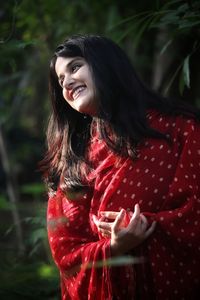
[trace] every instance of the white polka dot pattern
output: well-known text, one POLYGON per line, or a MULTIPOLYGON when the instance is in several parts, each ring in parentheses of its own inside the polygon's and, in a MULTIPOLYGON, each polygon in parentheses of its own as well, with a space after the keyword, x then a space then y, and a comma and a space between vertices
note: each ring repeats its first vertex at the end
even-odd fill
POLYGON ((169 136, 171 143, 161 139, 148 139, 137 148, 138 158, 134 161, 124 158, 119 158, 107 149, 106 145, 95 137, 91 143, 90 156, 95 168, 88 178, 90 185, 95 184, 82 199, 69 201, 60 189, 48 202, 48 233, 52 254, 61 273, 62 283, 62 299, 93 299, 112 300, 112 287, 117 291, 118 299, 133 299, 136 277, 137 283, 136 288, 141 284, 137 292, 142 300, 153 299, 191 299, 200 285, 200 228, 199 224, 200 206, 199 180, 200 176, 200 127, 192 120, 186 120, 181 117, 167 117, 151 113, 149 119, 151 125, 169 136), (150 223, 155 219, 157 223, 155 232, 140 246, 134 249, 133 255, 145 257, 145 263, 138 264, 133 267, 129 265, 121 266, 115 273, 103 263, 101 268, 95 268, 96 262, 103 261, 110 258, 109 239, 102 237, 93 222, 92 215, 100 216, 100 211, 119 211, 123 206, 128 212, 132 211, 136 202, 140 204, 141 210, 150 223))

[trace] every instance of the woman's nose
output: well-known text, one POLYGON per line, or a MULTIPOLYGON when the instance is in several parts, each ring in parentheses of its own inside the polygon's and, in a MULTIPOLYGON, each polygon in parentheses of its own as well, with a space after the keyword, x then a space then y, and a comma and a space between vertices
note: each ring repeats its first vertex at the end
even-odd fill
POLYGON ((63 87, 67 89, 70 89, 72 87, 74 83, 74 79, 70 76, 65 76, 63 83, 63 87))

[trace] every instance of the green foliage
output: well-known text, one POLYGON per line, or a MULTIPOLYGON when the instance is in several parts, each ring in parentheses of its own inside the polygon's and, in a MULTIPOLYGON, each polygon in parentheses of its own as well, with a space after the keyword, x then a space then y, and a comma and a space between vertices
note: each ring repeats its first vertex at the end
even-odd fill
POLYGON ((190 56, 189 55, 184 59, 183 68, 183 77, 184 83, 189 89, 190 87, 190 75, 189 64, 189 60, 190 56))
POLYGON ((88 269, 93 268, 95 265, 95 268, 101 268, 107 266, 112 267, 116 267, 130 265, 144 263, 145 260, 144 257, 136 257, 125 255, 127 256, 121 256, 113 257, 104 261, 96 261, 94 266, 93 262, 89 263, 87 263, 81 267, 88 269))
POLYGON ((6 210, 10 209, 11 206, 10 203, 9 204, 5 196, 0 194, 0 210, 3 211, 1 210, 6 210))
POLYGON ((1 265, 1 269, 3 272, 3 276, 0 277, 0 298, 3 300, 27 300, 31 299, 44 300, 42 299, 51 300, 56 300, 60 299, 59 294, 59 290, 58 273, 55 267, 51 265, 43 263, 35 263, 25 262, 19 261, 21 262, 15 262, 10 265, 5 266, 1 265))
POLYGON ((36 196, 41 196, 45 191, 44 184, 40 183, 27 183, 29 184, 25 184, 21 186, 21 191, 22 193, 36 196))
POLYGON ((191 79, 189 63, 189 59, 194 55, 199 52, 200 46, 200 36, 199 32, 200 20, 200 1, 189 1, 179 0, 175 1, 168 1, 162 5, 157 5, 157 9, 154 8, 150 10, 143 11, 139 13, 135 13, 132 15, 115 24, 111 29, 116 30, 123 27, 125 32, 119 37, 119 41, 127 37, 134 36, 134 47, 137 49, 142 42, 145 33, 153 32, 164 30, 168 32, 168 38, 160 48, 160 55, 163 55, 167 51, 171 52, 170 46, 176 43, 177 40, 190 40, 190 45, 187 50, 186 54, 182 58, 174 72, 168 80, 166 91, 170 89, 177 76, 179 76, 179 93, 182 95, 185 88, 191 88, 191 79))
MULTIPOLYGON (((23 241, 25 245, 25 254, 21 257, 17 255, 16 248, 17 241, 13 216, 16 212, 13 204, 9 203, 5 189, 6 185, 5 170, 0 169, 0 213, 1 221, 0 232, 2 239, 1 245, 0 282, 0 299, 5 300, 41 299, 54 300, 59 299, 58 271, 52 262, 47 240, 46 223, 46 195, 41 176, 37 170, 37 162, 41 160, 44 154, 44 138, 49 110, 48 87, 48 63, 55 47, 69 35, 76 33, 91 33, 104 34, 116 41, 125 49, 141 75, 150 82, 155 66, 153 62, 156 56, 170 56, 174 66, 162 75, 164 89, 178 94, 178 88, 181 95, 190 101, 200 106, 200 95, 199 84, 200 76, 198 62, 199 50, 200 2, 179 0, 173 1, 133 1, 105 0, 99 1, 87 0, 83 1, 79 0, 11 0, 2 2, 0 18, 1 22, 0 45, 1 56, 0 65, 0 123, 3 128, 12 172, 19 187, 17 191, 20 200, 17 206, 20 217, 19 222, 23 230, 23 241), (157 52, 156 45, 157 34, 163 31, 167 33, 166 37, 159 43, 157 52)), ((111 265, 118 265, 131 263, 128 257, 106 262, 111 265)), ((54 220, 48 225, 55 227, 58 222, 68 222, 67 219, 54 220)))

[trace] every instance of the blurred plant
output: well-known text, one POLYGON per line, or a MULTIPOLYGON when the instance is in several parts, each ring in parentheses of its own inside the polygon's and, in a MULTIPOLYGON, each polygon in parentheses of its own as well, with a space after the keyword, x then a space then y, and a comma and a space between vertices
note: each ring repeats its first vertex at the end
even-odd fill
POLYGON ((124 28, 124 32, 119 36, 118 41, 123 40, 128 37, 134 37, 134 47, 138 49, 143 40, 145 34, 154 32, 154 39, 153 43, 155 43, 155 37, 161 33, 162 37, 159 41, 159 51, 155 53, 160 56, 168 52, 170 57, 170 55, 179 57, 179 61, 172 74, 169 74, 164 93, 167 94, 175 79, 179 76, 179 91, 182 96, 185 88, 191 88, 191 77, 190 62, 193 56, 197 54, 200 48, 200 1, 175 0, 173 1, 167 1, 160 5, 164 1, 154 1, 156 8, 136 13, 115 24, 111 29, 115 31, 119 28, 124 28), (179 49, 173 53, 174 49, 177 45, 179 41, 182 52, 181 54, 179 49))
MULTIPOLYGON (((0 208, 1 218, 0 231, 1 235, 0 290, 0 300, 13 300, 41 299, 54 300, 58 299, 58 273, 55 266, 51 262, 51 257, 47 243, 45 210, 46 206, 44 191, 39 173, 35 171, 44 151, 44 133, 49 111, 47 79, 48 75, 48 62, 53 50, 57 44, 69 35, 76 33, 90 33, 105 34, 120 44, 128 53, 138 68, 140 73, 153 79, 152 86, 156 89, 164 89, 169 91, 175 81, 179 78, 179 91, 183 94, 189 90, 199 97, 199 69, 197 55, 199 48, 199 26, 200 22, 199 1, 155 1, 104 0, 100 1, 86 0, 37 0, 33 1, 25 0, 2 1, 0 11, 1 30, 0 43, 1 58, 0 63, 0 131, 3 142, 1 149, 0 188, 0 208), (9 191, 4 188, 13 182, 10 200, 15 192, 16 203, 7 201, 9 191), (16 242, 23 243, 24 254, 20 257, 17 252, 16 242), (16 234, 16 224, 22 227, 23 235, 16 234), (171 70, 166 69, 175 61, 175 67, 171 70)), ((110 262, 118 264, 125 262, 122 260, 110 262)))
POLYGON ((31 263, 26 261, 22 262, 23 261, 17 262, 17 261, 10 264, 6 263, 6 266, 1 263, 0 266, 1 267, 3 276, 0 276, 0 300, 30 300, 34 299, 41 300, 56 300, 60 299, 59 285, 58 280, 58 273, 56 269, 53 265, 42 263, 31 263))
MULTIPOLYGON (((23 241, 25 246, 25 251, 22 256, 16 255, 17 254, 13 246, 13 235, 15 227, 8 220, 8 224, 2 223, 0 229, 1 235, 3 234, 1 240, 0 283, 0 299, 5 300, 19 300, 37 299, 58 300, 60 294, 59 292, 58 271, 55 265, 52 261, 47 238, 46 223, 46 202, 45 204, 38 202, 31 206, 29 201, 25 207, 22 203, 17 204, 21 217, 21 224, 25 230, 24 231, 23 241), (5 238, 11 241, 6 243, 6 248, 4 242, 5 238)), ((12 208, 12 204, 8 203, 4 196, 0 196, 0 210, 4 212, 5 217, 12 208)), ((40 194, 43 190, 38 186, 33 184, 33 189, 35 189, 35 194, 40 194)), ((29 193, 32 192, 31 185, 22 188, 23 192, 29 193)))

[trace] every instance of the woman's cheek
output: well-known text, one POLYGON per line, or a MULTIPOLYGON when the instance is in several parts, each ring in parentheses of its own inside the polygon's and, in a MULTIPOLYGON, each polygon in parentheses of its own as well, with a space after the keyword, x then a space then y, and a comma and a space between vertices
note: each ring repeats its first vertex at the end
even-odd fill
POLYGON ((67 101, 68 100, 67 96, 67 92, 64 88, 62 92, 62 93, 65 100, 67 101))

